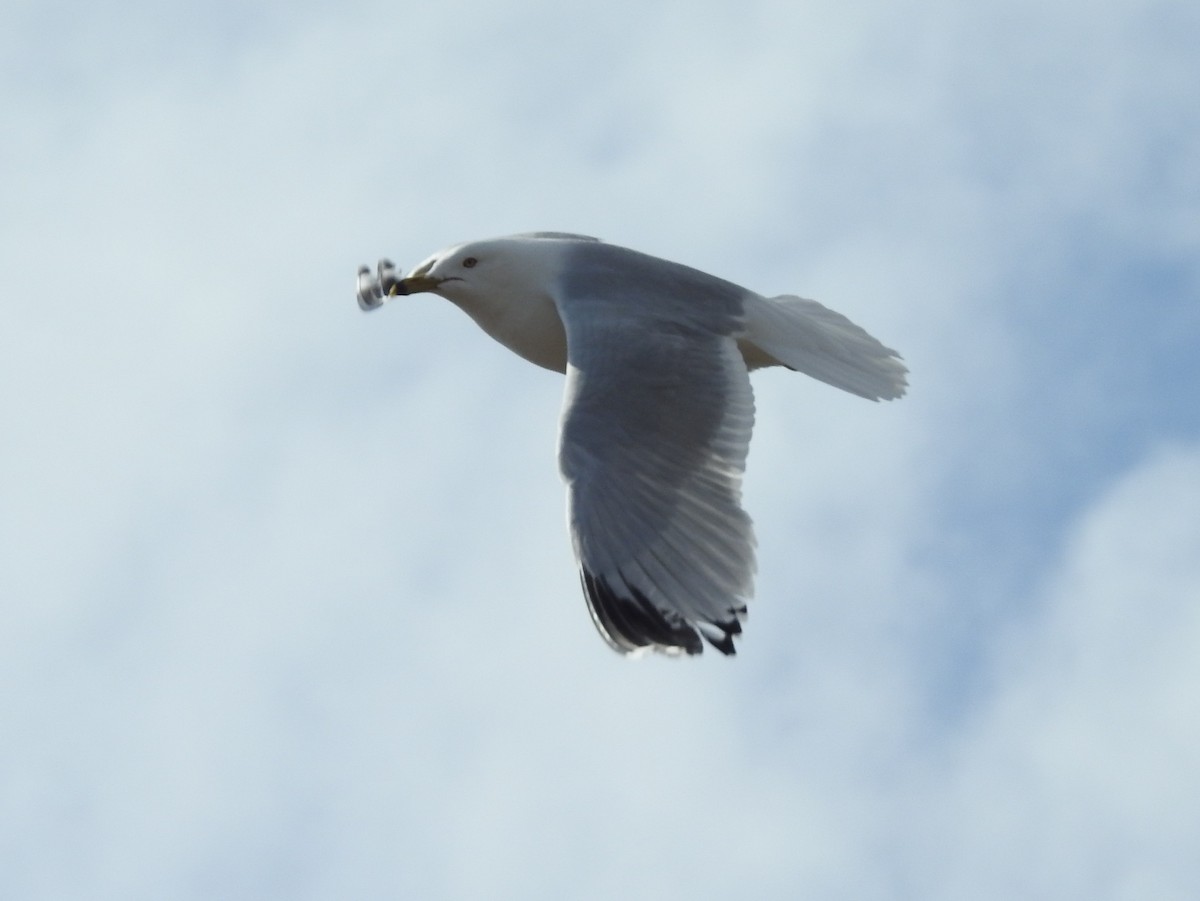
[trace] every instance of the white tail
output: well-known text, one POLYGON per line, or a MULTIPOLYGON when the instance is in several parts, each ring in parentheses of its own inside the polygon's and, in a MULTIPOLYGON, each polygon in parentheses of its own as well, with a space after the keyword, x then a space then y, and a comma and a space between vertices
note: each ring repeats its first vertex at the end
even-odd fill
POLYGON ((812 300, 786 295, 773 298, 753 298, 746 301, 746 333, 741 340, 771 359, 760 361, 754 353, 745 354, 750 364, 777 363, 869 400, 900 398, 905 393, 907 368, 902 363, 897 352, 885 346, 847 318, 812 300))

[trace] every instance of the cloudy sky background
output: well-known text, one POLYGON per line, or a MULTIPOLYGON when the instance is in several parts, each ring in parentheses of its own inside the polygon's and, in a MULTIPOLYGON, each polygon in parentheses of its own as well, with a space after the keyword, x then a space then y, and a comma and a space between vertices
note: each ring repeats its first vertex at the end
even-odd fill
POLYGON ((1200 13, 1193 2, 615 3, 584 9, 553 2, 53 4, 7 0, 0 24, 0 898, 506 898, 1195 899, 1200 888, 1200 147, 1200 13), (446 302, 422 296, 364 317, 353 302, 354 267, 387 255, 408 266, 450 242, 532 229, 578 230, 706 269, 765 293, 804 293, 848 314, 907 357, 911 396, 877 406, 785 372, 757 375, 758 422, 744 490, 761 539, 759 588, 737 659, 622 661, 593 633, 571 561, 554 451, 561 378, 515 359, 446 302))

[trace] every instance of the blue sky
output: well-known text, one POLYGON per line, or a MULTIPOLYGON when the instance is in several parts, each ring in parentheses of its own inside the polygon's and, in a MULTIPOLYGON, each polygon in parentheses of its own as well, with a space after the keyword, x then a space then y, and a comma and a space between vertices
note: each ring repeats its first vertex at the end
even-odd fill
POLYGON ((1188 2, 608 4, 456 3, 6 5, 0 11, 0 290, 0 466, 0 896, 15 898, 980 898, 1193 899, 1199 891, 1200 782, 1194 752, 1200 745, 1200 173, 1200 14, 1188 2), (758 417, 744 491, 760 541, 758 590, 736 660, 620 660, 593 633, 572 567, 554 451, 561 380, 506 353, 449 304, 424 296, 364 317, 353 302, 354 267, 386 255, 407 266, 450 242, 534 229, 576 230, 700 267, 766 294, 803 293, 842 311, 903 353, 913 373, 907 399, 876 406, 782 371, 755 376, 758 417))

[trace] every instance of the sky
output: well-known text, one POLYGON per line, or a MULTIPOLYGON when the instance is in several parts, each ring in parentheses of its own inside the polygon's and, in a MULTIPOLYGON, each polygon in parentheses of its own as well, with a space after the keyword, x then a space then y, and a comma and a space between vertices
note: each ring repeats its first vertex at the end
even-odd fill
POLYGON ((1200 357, 1200 10, 1184 0, 913 2, 542 2, 58 3, 6 0, 0 17, 0 897, 18 899, 648 898, 875 899, 1192 899, 1200 895, 1200 357), (579 592, 554 456, 562 378, 508 354, 448 303, 424 294, 365 317, 354 303, 354 269, 385 255, 408 267, 451 242, 533 230, 578 231, 704 269, 765 294, 802 293, 841 311, 903 354, 912 374, 906 399, 874 405, 786 371, 755 374, 757 421, 744 488, 759 540, 759 581, 736 659, 621 659, 596 636, 579 592))

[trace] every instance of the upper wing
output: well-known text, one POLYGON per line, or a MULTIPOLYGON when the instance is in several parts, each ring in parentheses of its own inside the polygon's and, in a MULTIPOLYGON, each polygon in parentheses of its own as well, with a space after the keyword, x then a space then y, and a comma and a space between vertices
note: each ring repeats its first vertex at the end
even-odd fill
POLYGON ((672 285, 656 279, 654 269, 630 281, 581 276, 568 284, 558 304, 567 334, 569 364, 559 452, 561 470, 569 488, 569 520, 584 589, 597 628, 612 647, 624 653, 648 646, 670 652, 700 653, 702 637, 729 655, 754 581, 754 542, 751 521, 740 505, 740 486, 753 423, 754 407, 748 373, 733 336, 741 327, 741 299, 735 287, 680 267, 672 285))

